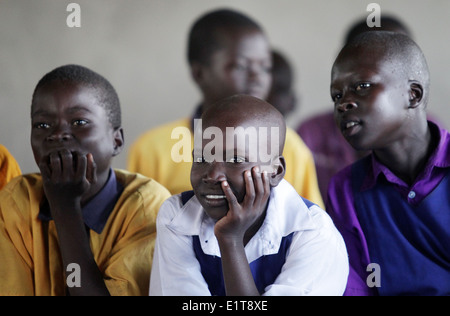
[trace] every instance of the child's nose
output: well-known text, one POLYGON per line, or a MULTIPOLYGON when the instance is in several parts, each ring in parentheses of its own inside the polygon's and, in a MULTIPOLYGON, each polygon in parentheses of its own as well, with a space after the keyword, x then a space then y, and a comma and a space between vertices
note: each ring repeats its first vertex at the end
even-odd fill
POLYGON ((337 107, 337 111, 342 113, 345 112, 346 112, 355 108, 357 108, 357 104, 353 101, 351 101, 347 99, 342 99, 340 103, 339 103, 337 107))
POLYGON ((205 174, 203 180, 205 183, 212 184, 216 184, 226 180, 226 176, 224 163, 222 162, 218 162, 214 161, 210 163, 209 163, 205 174))
POLYGON ((70 140, 72 136, 71 135, 68 130, 63 124, 60 124, 56 126, 55 127, 51 132, 49 136, 47 137, 47 141, 48 141, 55 142, 53 141, 61 142, 70 140))
POLYGON ((353 103, 340 103, 337 108, 339 112, 346 112, 357 107, 357 105, 356 104, 352 102, 353 103))
POLYGON ((260 65, 256 63, 253 63, 248 66, 248 75, 251 81, 252 80, 261 80, 266 74, 266 72, 262 65, 260 65))

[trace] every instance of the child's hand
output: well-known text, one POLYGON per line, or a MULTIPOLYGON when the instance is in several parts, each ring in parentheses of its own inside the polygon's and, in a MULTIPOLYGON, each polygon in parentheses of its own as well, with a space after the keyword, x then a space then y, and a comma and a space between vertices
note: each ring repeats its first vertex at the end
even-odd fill
POLYGON ((39 167, 42 175, 44 188, 45 193, 50 205, 54 205, 58 208, 69 203, 80 203, 82 195, 89 190, 90 186, 96 182, 96 166, 92 154, 85 155, 78 152, 74 152, 64 149, 59 151, 53 152, 40 163, 39 167))
POLYGON ((215 226, 215 234, 218 239, 238 242, 242 243, 246 232, 264 213, 270 194, 270 185, 267 172, 260 173, 259 167, 255 167, 250 171, 244 171, 244 179, 246 187, 246 193, 241 204, 238 202, 229 185, 225 180, 221 185, 227 199, 229 206, 229 210, 226 216, 219 220, 215 226))

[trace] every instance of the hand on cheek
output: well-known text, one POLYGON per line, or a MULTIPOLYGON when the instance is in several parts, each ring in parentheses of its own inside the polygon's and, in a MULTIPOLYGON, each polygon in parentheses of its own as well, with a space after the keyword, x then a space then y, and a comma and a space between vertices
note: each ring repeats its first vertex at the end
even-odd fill
POLYGON ((226 216, 219 220, 215 226, 215 234, 218 239, 234 240, 237 242, 242 242, 246 231, 261 217, 265 210, 270 193, 270 186, 268 174, 264 170, 261 174, 259 167, 255 167, 251 170, 244 171, 244 180, 246 192, 243 200, 240 204, 233 193, 227 181, 223 181, 221 185, 229 205, 229 210, 226 216))

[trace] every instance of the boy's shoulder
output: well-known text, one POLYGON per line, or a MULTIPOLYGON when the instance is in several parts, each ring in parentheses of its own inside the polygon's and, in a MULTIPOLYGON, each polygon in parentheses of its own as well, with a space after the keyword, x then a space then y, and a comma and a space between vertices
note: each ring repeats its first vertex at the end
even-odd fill
POLYGON ((10 154, 6 147, 1 144, 0 145, 0 164, 1 162, 1 161, 10 157, 10 154))
POLYGON ((115 174, 118 182, 123 186, 124 190, 122 194, 121 199, 126 199, 134 195, 146 200, 155 199, 164 201, 171 196, 170 192, 162 185, 154 179, 144 176, 138 173, 135 173, 120 169, 114 169, 115 174))
MULTIPOLYGON (((0 192, 0 200, 7 196, 11 196, 11 197, 24 194, 28 195, 28 192, 37 192, 41 192, 43 187, 42 181, 42 177, 40 173, 31 173, 27 174, 23 174, 11 180, 0 192)), ((35 193, 30 194, 33 195, 35 195, 35 193)), ((44 194, 40 194, 41 197, 44 194)))
POLYGON ((184 235, 199 235, 201 225, 206 216, 202 207, 198 201, 193 191, 187 191, 182 193, 169 197, 162 205, 159 211, 157 220, 158 224, 166 227, 177 234, 184 235))
POLYGON ((5 220, 7 217, 9 222, 22 223, 26 222, 28 226, 32 218, 37 218, 41 204, 44 198, 44 193, 43 189, 42 176, 38 173, 33 173, 31 174, 27 174, 21 175, 11 180, 0 192, 0 216, 5 220))
POLYGON ((318 213, 325 213, 322 208, 315 203, 304 198, 297 193, 290 183, 283 179, 278 186, 272 188, 266 217, 266 221, 270 226, 279 227, 276 229, 284 235, 304 230, 316 229, 318 227, 314 222, 314 216, 318 213))
POLYGON ((367 170, 370 166, 372 161, 372 154, 370 154, 348 165, 339 171, 331 178, 330 183, 333 183, 333 185, 338 186, 343 183, 350 181, 354 175, 365 175, 367 170), (358 172, 362 170, 362 173, 358 172))

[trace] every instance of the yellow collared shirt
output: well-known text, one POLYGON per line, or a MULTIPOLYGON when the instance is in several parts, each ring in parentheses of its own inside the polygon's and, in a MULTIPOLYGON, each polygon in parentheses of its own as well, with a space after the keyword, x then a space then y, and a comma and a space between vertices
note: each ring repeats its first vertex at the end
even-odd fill
MULTIPOLYGON (((66 295, 65 272, 63 268, 54 221, 44 222, 38 219, 41 203, 44 197, 41 175, 31 174, 19 177, 11 181, 0 193, 0 295, 66 295)), ((100 235, 90 230, 90 245, 96 262, 103 275, 107 287, 112 295, 148 295, 149 282, 156 232, 156 217, 160 206, 170 195, 166 189, 154 180, 139 175, 116 169, 115 173, 118 181, 124 188, 100 235)))

